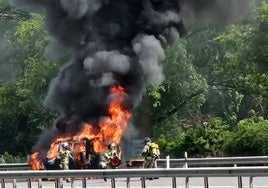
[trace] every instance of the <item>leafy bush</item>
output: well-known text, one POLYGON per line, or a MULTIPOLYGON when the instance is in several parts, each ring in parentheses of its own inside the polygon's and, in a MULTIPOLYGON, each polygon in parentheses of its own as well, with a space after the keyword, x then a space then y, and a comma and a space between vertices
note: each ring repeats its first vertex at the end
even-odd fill
POLYGON ((259 155, 267 155, 268 153, 268 120, 264 120, 263 118, 258 118, 254 117, 249 119, 245 119, 239 122, 237 126, 234 130, 227 145, 226 152, 230 155, 238 156, 259 155))
POLYGON ((220 118, 211 118, 208 122, 204 122, 202 125, 198 124, 197 126, 186 131, 183 147, 190 157, 209 157, 224 156, 224 152, 225 142, 230 136, 229 125, 225 124, 220 118))
POLYGON ((14 156, 10 154, 7 152, 5 152, 3 156, 5 163, 24 163, 28 161, 27 157, 21 155, 21 154, 14 156))
POLYGON ((178 124, 176 116, 171 116, 170 118, 166 119, 154 126, 153 133, 154 137, 154 141, 155 139, 159 145, 161 154, 161 158, 163 158, 169 155, 171 158, 181 157, 183 153, 183 150, 181 150, 181 144, 183 143, 184 137, 184 133, 182 129, 178 124))

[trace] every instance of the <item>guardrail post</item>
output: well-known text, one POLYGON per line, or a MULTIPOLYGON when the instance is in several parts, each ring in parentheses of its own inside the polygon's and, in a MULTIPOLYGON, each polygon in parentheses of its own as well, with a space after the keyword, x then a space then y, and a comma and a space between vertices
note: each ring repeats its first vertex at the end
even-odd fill
POLYGON ((31 185, 31 179, 29 179, 31 178, 27 179, 27 183, 28 187, 29 188, 33 187, 31 185))
POLYGON ((242 177, 240 176, 238 176, 238 188, 242 188, 243 187, 242 184, 242 177))
POLYGON ((71 188, 75 188, 74 183, 74 178, 71 178, 71 188))
POLYGON ((126 182, 127 183, 126 186, 128 188, 130 188, 130 178, 128 176, 126 182))
POLYGON ((187 168, 188 168, 188 164, 187 159, 188 161, 188 155, 186 151, 184 153, 185 163, 184 167, 187 168))
POLYGON ((205 176, 204 179, 204 186, 205 188, 209 188, 208 177, 209 176, 205 176))
POLYGON ((185 188, 189 188, 189 177, 185 177, 185 188))
MULTIPOLYGON (((184 153, 185 163, 184 168, 188 168, 188 162, 187 164, 188 155, 186 151, 184 153)), ((186 176, 185 179, 185 188, 189 188, 189 177, 186 176)))
POLYGON ((63 179, 62 178, 58 178, 55 180, 55 184, 56 188, 63 188, 63 179))
POLYGON ((146 188, 145 179, 145 177, 142 177, 141 180, 141 188, 146 188))
POLYGON ((42 179, 40 177, 38 180, 38 188, 42 188, 42 179))
POLYGON ((177 185, 176 181, 176 177, 172 177, 172 188, 177 188, 177 186, 175 185, 177 185))
POLYGON ((170 168, 170 163, 169 156, 170 155, 166 156, 166 168, 170 168))
POLYGON ((253 188, 253 176, 250 176, 249 179, 249 188, 253 188))
POLYGON ((115 188, 115 178, 111 178, 111 187, 114 188, 115 188))
POLYGON ((59 188, 59 179, 55 179, 55 188, 59 188))
POLYGON ((86 183, 86 177, 83 177, 82 180, 82 188, 87 188, 86 183))
POLYGON ((3 179, 1 179, 1 188, 5 188, 5 180, 3 179))
POLYGON ((13 179, 13 188, 17 188, 16 179, 13 179))

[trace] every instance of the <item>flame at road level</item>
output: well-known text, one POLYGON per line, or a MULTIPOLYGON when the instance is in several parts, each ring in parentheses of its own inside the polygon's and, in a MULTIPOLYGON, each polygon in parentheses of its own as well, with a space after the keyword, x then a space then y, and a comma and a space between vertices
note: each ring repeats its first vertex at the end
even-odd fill
MULTIPOLYGON (((78 134, 74 136, 70 136, 69 134, 62 135, 58 135, 53 141, 50 146, 50 148, 46 155, 46 159, 51 159, 57 157, 58 153, 59 143, 66 141, 72 144, 72 149, 74 157, 79 161, 79 153, 85 151, 85 147, 83 141, 86 139, 90 140, 94 140, 94 150, 99 153, 103 152, 106 148, 109 142, 113 142, 119 144, 123 133, 126 128, 131 117, 131 113, 123 107, 124 100, 127 95, 124 88, 120 86, 110 88, 111 97, 111 101, 109 105, 109 109, 108 110, 109 116, 101 119, 97 127, 91 124, 85 123, 83 128, 78 134)), ((31 156, 29 164, 34 170, 39 170, 44 169, 40 157, 39 152, 34 152, 31 156)))
POLYGON ((32 169, 35 170, 39 170, 44 168, 41 162, 40 161, 39 153, 37 152, 36 152, 32 154, 30 158, 29 167, 30 165, 32 169))

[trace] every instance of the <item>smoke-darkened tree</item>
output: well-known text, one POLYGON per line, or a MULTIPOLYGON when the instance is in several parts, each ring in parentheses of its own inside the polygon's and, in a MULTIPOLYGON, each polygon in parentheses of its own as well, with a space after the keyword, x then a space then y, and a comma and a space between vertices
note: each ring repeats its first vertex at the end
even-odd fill
POLYGON ((19 20, 25 20, 30 18, 30 16, 29 12, 26 11, 21 9, 16 8, 10 5, 9 1, 7 0, 0 0, 0 20, 4 20, 10 22, 12 19, 12 21, 19 20))
MULTIPOLYGON (((248 103, 252 103, 252 105, 248 105, 249 109, 240 109, 248 112, 252 109, 256 111, 260 116, 267 116, 267 110, 265 110, 267 106, 267 95, 268 97, 267 89, 268 85, 267 66, 268 47, 266 42, 265 42, 268 37, 267 31, 261 26, 267 24, 268 24, 268 21, 264 19, 267 15, 267 4, 263 3, 262 6, 253 23, 240 26, 230 26, 225 33, 215 39, 215 42, 220 46, 219 50, 220 54, 218 54, 221 58, 215 60, 216 66, 211 75, 213 79, 214 84, 224 88, 231 89, 245 96, 254 96, 254 98, 249 98, 249 100, 242 100, 242 102, 248 103)), ((244 116, 238 117, 238 120, 248 117, 249 113, 244 113, 244 116)), ((245 104, 242 104, 245 108, 245 104)))
POLYGON ((192 64, 192 60, 191 55, 187 53, 186 48, 186 41, 182 41, 175 45, 171 46, 166 49, 166 58, 163 62, 164 71, 166 76, 166 80, 162 83, 163 90, 159 92, 161 96, 158 106, 152 109, 153 117, 156 117, 152 121, 157 124, 163 120, 168 118, 174 115, 178 117, 178 119, 185 117, 191 117, 199 113, 200 106, 205 102, 205 96, 207 92, 207 84, 205 79, 200 75, 192 64), (154 115, 157 114, 157 116, 154 115))
POLYGON ((147 109, 144 107, 144 103, 141 104, 141 109, 143 109, 140 119, 145 118, 153 126, 151 131, 154 138, 158 140, 160 147, 164 149, 163 153, 164 155, 169 153, 172 156, 179 156, 183 153, 179 150, 182 143, 185 128, 191 126, 196 121, 201 122, 200 112, 200 108, 205 101, 205 97, 207 93, 207 84, 205 79, 200 75, 192 64, 192 60, 191 55, 187 53, 186 48, 187 41, 182 40, 180 43, 171 46, 166 49, 166 58, 163 62, 163 66, 166 77, 166 79, 160 87, 149 87, 148 92, 149 96, 143 101, 149 101, 151 108, 147 109))
POLYGON ((254 18, 252 15, 239 24, 228 26, 224 33, 222 28, 211 25, 200 30, 189 38, 190 45, 188 49, 193 55, 193 63, 198 66, 198 70, 203 76, 207 78, 207 81, 210 86, 210 91, 206 103, 202 107, 203 113, 222 117, 234 126, 239 120, 250 116, 249 111, 253 108, 259 115, 266 116, 267 114, 266 108, 267 104, 266 98, 267 98, 267 69, 267 45, 266 43, 267 33, 264 28, 267 23, 266 16, 267 18, 267 4, 263 3, 254 18))
MULTIPOLYGON (((253 115, 267 117, 267 71, 266 67, 267 63, 267 39, 267 34, 266 30, 267 20, 267 4, 265 3, 260 6, 260 8, 254 20, 250 18, 245 22, 236 25, 232 25, 226 28, 220 27, 213 22, 206 21, 203 25, 196 26, 196 32, 187 38, 187 42, 188 61, 194 64, 198 73, 200 73, 206 80, 209 86, 209 93, 206 98, 206 102, 201 107, 202 114, 194 114, 200 118, 192 118, 193 121, 187 121, 188 125, 193 125, 203 121, 212 117, 221 117, 225 123, 236 126, 238 121, 253 115)), ((164 143, 174 143, 175 139, 168 133, 177 129, 164 129, 166 134, 160 137, 159 130, 163 130, 162 127, 158 127, 153 132, 155 136, 160 142, 170 140, 164 143)), ((159 111, 160 117, 165 114, 165 110, 162 111, 162 106, 159 111)), ((198 150, 194 150, 192 154, 197 155, 202 154, 198 150)), ((174 122, 174 117, 170 117, 166 119, 174 122)), ((223 155, 225 154, 215 150, 214 152, 223 155)), ((163 93, 155 95, 164 97, 163 93)), ((177 132, 179 136, 184 136, 184 134, 177 132)), ((182 126, 178 122, 177 126, 182 126)), ((165 124, 171 124, 166 121, 165 124)), ((181 145, 178 143, 174 145, 181 145)), ((165 80, 168 81, 169 77, 165 80)))

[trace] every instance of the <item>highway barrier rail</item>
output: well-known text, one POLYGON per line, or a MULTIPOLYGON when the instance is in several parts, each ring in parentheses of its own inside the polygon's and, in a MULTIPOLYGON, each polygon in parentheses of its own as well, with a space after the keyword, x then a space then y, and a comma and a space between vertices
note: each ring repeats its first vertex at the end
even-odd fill
MULTIPOLYGON (((12 188, 19 188, 16 182, 23 181, 27 181, 27 188, 32 188, 32 182, 38 183, 38 188, 42 188, 44 181, 48 180, 55 182, 55 188, 63 188, 63 180, 67 177, 71 178, 71 187, 74 188, 74 181, 81 181, 82 188, 87 188, 87 184, 88 178, 106 178, 111 179, 111 188, 116 188, 115 182, 116 178, 126 178, 126 188, 130 188, 130 180, 133 178, 140 178, 141 184, 141 188, 146 188, 146 177, 170 178, 172 186, 172 188, 177 188, 177 177, 185 178, 185 188, 189 188, 189 178, 194 177, 202 177, 204 180, 204 188, 209 188, 209 184, 208 177, 236 177, 238 188, 242 188, 242 177, 249 177, 249 183, 248 181, 249 188, 253 188, 253 181, 254 177, 268 177, 268 156, 253 156, 251 157, 233 157, 211 158, 197 158, 171 159, 167 158, 165 159, 157 159, 158 168, 152 169, 140 169, 138 165, 133 167, 128 165, 118 169, 103 169, 99 170, 95 169, 71 170, 66 171, 60 170, 46 170, 34 171, 30 169, 27 163, 3 164, 0 165, 0 174, 1 188, 10 188, 6 186, 7 182, 12 182, 12 188)), ((134 160, 137 162, 142 162, 142 160, 134 160)))
POLYGON ((268 166, 260 166, 256 167, 218 167, 196 168, 168 168, 146 169, 118 169, 86 170, 53 170, 31 171, 33 170, 25 171, 0 171, 1 188, 5 188, 6 179, 13 180, 13 187, 17 188, 16 181, 26 180, 28 184, 27 185, 28 188, 32 188, 32 181, 38 181, 38 188, 42 188, 42 179, 46 179, 50 178, 54 179, 55 183, 55 188, 63 188, 63 178, 71 178, 71 187, 73 187, 74 180, 79 178, 82 183, 82 188, 87 188, 87 177, 96 178, 107 178, 111 179, 111 188, 116 188, 115 181, 116 178, 126 178, 126 188, 130 188, 130 178, 141 178, 141 182, 142 188, 146 188, 146 184, 145 177, 156 177, 160 178, 165 177, 169 177, 172 182, 172 188, 177 188, 176 177, 185 177, 185 188, 189 188, 189 177, 204 177, 204 188, 209 188, 208 177, 238 177, 238 188, 242 188, 242 177, 249 177, 249 187, 253 188, 253 177, 259 177, 268 176, 268 166))
MULTIPOLYGON (((170 159, 168 156, 164 159, 157 159, 157 163, 158 167, 176 168, 185 167, 207 167, 216 166, 220 167, 225 166, 251 166, 268 165, 268 156, 258 156, 236 157, 222 157, 200 158, 186 158, 188 157, 177 159, 170 159)), ((3 170, 30 170, 29 164, 25 163, 8 163, 6 164, 0 164, 0 171, 3 170)), ((124 164, 123 168, 131 167, 132 168, 141 168, 142 166, 143 160, 141 159, 132 159, 134 160, 130 160, 126 161, 126 167, 124 164)))
MULTIPOLYGON (((188 157, 177 159, 170 159, 167 155, 166 159, 157 159, 157 163, 158 167, 169 167, 173 168, 184 167, 207 167, 216 166, 220 167, 225 166, 251 166, 268 165, 268 156, 256 156, 236 157, 221 157, 201 158, 186 158, 188 157)), ((126 161, 127 167, 141 168, 142 166, 143 160, 141 159, 135 159, 126 161)))

